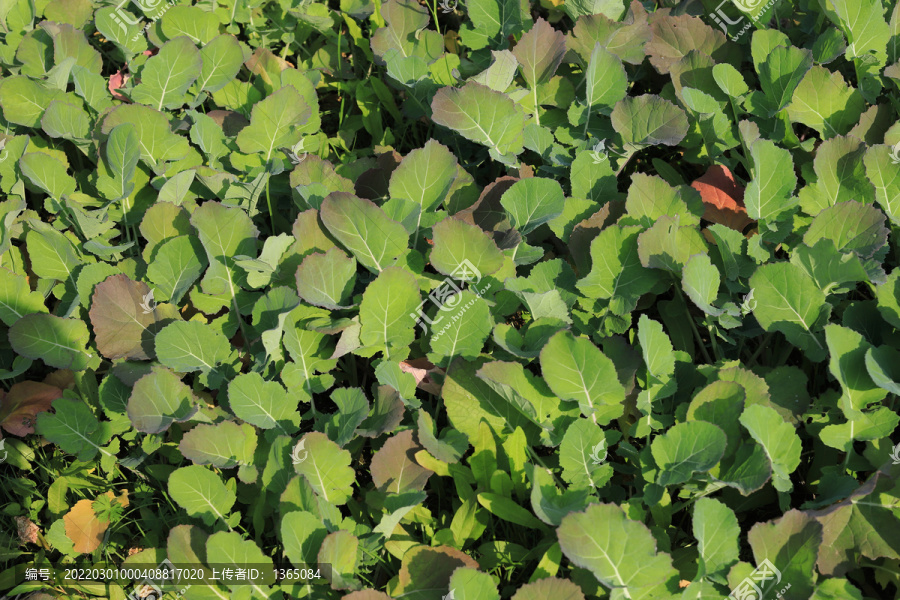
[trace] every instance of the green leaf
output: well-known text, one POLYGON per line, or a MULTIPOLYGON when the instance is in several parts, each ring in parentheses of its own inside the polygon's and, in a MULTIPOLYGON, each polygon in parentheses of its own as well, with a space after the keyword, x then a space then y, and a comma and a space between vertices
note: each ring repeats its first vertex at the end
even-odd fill
POLYGON ((253 106, 249 125, 243 128, 237 136, 237 144, 243 153, 264 153, 264 159, 267 163, 279 147, 292 147, 296 140, 295 129, 304 125, 311 117, 311 109, 304 99, 294 87, 289 85, 282 88, 253 106))
POLYGON ((753 313, 765 331, 781 331, 790 342, 804 350, 809 358, 816 361, 824 359, 826 355, 820 332, 830 313, 830 306, 825 301, 825 295, 816 285, 813 279, 800 268, 790 263, 781 262, 764 265, 758 268, 749 281, 756 302, 753 313))
POLYGON ((886 145, 873 145, 868 147, 864 159, 867 176, 875 188, 875 195, 877 202, 895 225, 900 224, 900 165, 891 158, 895 155, 892 148, 886 145))
POLYGON ((207 254, 210 265, 201 284, 204 290, 208 294, 225 296, 235 302, 239 289, 239 278, 235 271, 234 261, 236 256, 255 256, 256 252, 258 231, 245 211, 239 208, 215 202, 206 202, 196 209, 191 216, 191 223, 199 233, 199 238, 207 254))
POLYGON ((49 412, 42 412, 38 414, 35 426, 36 433, 43 436, 50 442, 58 445, 64 452, 76 455, 79 461, 92 461, 99 451, 108 454, 100 445, 104 443, 103 430, 99 422, 85 402, 70 398, 58 398, 52 402, 53 413, 49 412))
POLYGON ((792 121, 802 123, 818 131, 824 139, 847 134, 858 121, 866 105, 861 93, 847 84, 839 72, 832 73, 823 67, 816 65, 811 68, 793 93, 793 98, 787 110, 789 116, 792 121))
POLYGON ((190 236, 179 236, 167 240, 158 247, 153 260, 147 267, 147 278, 156 285, 155 291, 159 291, 159 300, 167 301, 174 305, 178 305, 184 296, 191 288, 206 268, 208 264, 202 244, 197 238, 190 236))
POLYGON ((25 236, 26 246, 33 270, 39 277, 46 279, 55 279, 61 281, 68 281, 76 268, 82 264, 75 248, 69 240, 61 233, 53 229, 42 230, 30 230, 25 236))
POLYGON ((187 139, 172 132, 168 120, 164 114, 147 106, 136 104, 121 104, 107 114, 103 122, 101 130, 102 134, 109 134, 116 126, 126 123, 132 124, 139 141, 141 156, 144 161, 151 165, 168 160, 177 160, 186 156, 191 149, 187 139))
POLYGON ((7 327, 11 326, 17 321, 28 314, 39 313, 47 313, 43 295, 38 292, 31 290, 27 279, 23 276, 5 269, 0 269, 0 318, 7 327))
POLYGON ((502 397, 533 423, 542 429, 542 439, 546 445, 557 445, 561 434, 554 425, 565 423, 571 420, 572 410, 566 409, 567 416, 563 416, 550 388, 542 380, 523 368, 521 364, 514 362, 494 361, 483 365, 476 374, 483 379, 502 397))
POLYGON ((779 217, 784 212, 794 207, 797 201, 792 197, 797 181, 790 152, 768 140, 757 140, 750 148, 753 167, 753 177, 745 192, 744 200, 750 218, 758 220, 762 219, 772 221, 779 217))
POLYGON ((360 340, 363 345, 383 347, 389 355, 391 348, 402 348, 411 344, 415 338, 414 330, 420 305, 420 294, 419 287, 412 273, 397 267, 388 267, 366 288, 360 306, 360 340))
POLYGON ((147 61, 140 72, 141 83, 136 86, 132 92, 132 99, 137 102, 151 106, 158 110, 180 108, 185 103, 187 90, 200 74, 202 60, 199 50, 188 37, 182 36, 170 40, 160 48, 158 53, 147 61))
POLYGON ((469 360, 477 358, 493 328, 494 322, 488 303, 481 297, 468 290, 463 290, 442 306, 432 323, 432 332, 429 338, 431 351, 428 359, 436 364, 449 365, 455 356, 469 360), (442 314, 445 309, 448 314, 442 314))
POLYGON ((18 162, 23 175, 27 177, 29 181, 41 190, 57 200, 76 191, 76 180, 67 174, 67 166, 55 158, 44 153, 25 153, 18 162))
POLYGON ((798 195, 801 209, 809 215, 816 215, 822 210, 839 202, 854 200, 867 204, 875 204, 875 191, 871 182, 867 179, 864 159, 867 149, 866 145, 853 136, 836 136, 824 141, 817 149, 814 160, 814 168, 817 179, 800 190, 798 195))
POLYGON ((851 251, 864 259, 870 258, 880 252, 887 246, 889 230, 885 226, 885 218, 883 213, 872 205, 862 205, 858 202, 848 201, 837 203, 821 211, 813 220, 803 238, 805 245, 814 246, 820 239, 827 239, 833 242, 837 250, 841 252, 851 251))
POLYGON ((900 422, 900 416, 887 407, 881 406, 870 412, 861 413, 860 417, 852 419, 845 423, 834 425, 828 425, 821 430, 819 437, 823 444, 847 453, 853 453, 853 443, 879 440, 890 436, 900 422))
POLYGON ((505 38, 511 34, 520 33, 526 23, 530 21, 528 13, 518 0, 474 0, 467 8, 468 15, 472 22, 475 32, 487 38, 492 38, 498 36, 505 38))
POLYGON ((610 114, 615 105, 625 97, 627 93, 628 79, 621 60, 602 46, 599 42, 595 42, 585 74, 585 102, 588 109, 584 129, 586 133, 590 122, 589 118, 592 113, 610 114))
POLYGON ((13 350, 21 355, 34 360, 41 359, 49 366, 61 369, 70 369, 74 371, 81 371, 87 368, 93 357, 85 348, 89 340, 89 332, 84 322, 77 319, 63 318, 49 314, 33 313, 18 319, 9 329, 9 340, 13 350))
POLYGON ((870 54, 875 56, 882 65, 886 59, 886 49, 890 34, 890 29, 884 19, 884 9, 880 2, 873 0, 861 0, 857 2, 849 2, 845 0, 832 0, 837 23, 845 33, 849 42, 846 53, 848 58, 865 57, 870 54))
POLYGON ((346 503, 352 495, 352 487, 355 480, 355 471, 350 467, 351 461, 351 455, 347 450, 343 450, 323 433, 312 432, 303 436, 297 446, 306 449, 305 459, 294 465, 296 472, 303 476, 318 496, 327 502, 340 506, 346 503))
POLYGON ((373 273, 377 273, 389 266, 407 249, 408 235, 402 225, 386 216, 383 210, 371 201, 343 192, 333 192, 323 200, 320 210, 320 215, 322 222, 331 234, 347 249, 354 255, 359 262, 373 273))
POLYGON ((331 248, 325 253, 315 253, 307 255, 297 270, 295 279, 299 296, 309 303, 333 310, 347 308, 346 304, 349 300, 356 281, 357 264, 355 258, 347 257, 344 252, 337 248, 331 248))
POLYGON ((421 223, 421 214, 431 212, 447 200, 451 188, 457 177, 458 163, 454 154, 445 146, 432 139, 427 141, 422 148, 413 150, 406 156, 390 176, 388 192, 392 199, 400 198, 410 200, 421 206, 420 219, 421 223))
POLYGON ((471 443, 478 437, 480 421, 485 421, 495 432, 511 433, 521 426, 531 443, 536 443, 539 433, 539 428, 515 406, 498 393, 483 379, 477 376, 477 372, 484 363, 484 358, 473 361, 458 361, 450 367, 442 389, 442 396, 447 408, 448 417, 454 428, 467 435, 471 443))
POLYGON ((618 380, 614 363, 597 348, 590 340, 575 336, 567 331, 560 331, 549 340, 542 350, 540 356, 541 371, 554 394, 567 401, 577 401, 583 415, 596 424, 606 425, 623 414, 623 403, 625 399, 625 390, 618 380))
POLYGON ((199 404, 188 386, 173 372, 163 367, 155 367, 150 373, 140 378, 134 385, 128 400, 127 409, 129 418, 136 429, 143 432, 156 434, 166 431, 173 422, 183 422, 191 418, 199 408, 199 404))
POLYGON ((865 359, 865 365, 870 377, 876 385, 896 395, 900 395, 900 372, 897 371, 900 364, 900 351, 890 346, 880 346, 876 348, 871 347, 866 350, 865 359))
POLYGON ((719 316, 724 311, 713 306, 713 302, 717 299, 719 289, 721 282, 721 276, 718 269, 713 265, 708 254, 696 254, 689 259, 682 273, 682 288, 688 296, 701 310, 712 316, 719 316))
POLYGON ((521 107, 513 102, 509 97, 477 82, 469 81, 462 88, 444 87, 439 90, 432 100, 433 121, 457 132, 465 138, 491 148, 497 158, 507 155, 519 155, 524 149, 524 140, 525 116, 521 107))
POLYGON ((200 73, 197 81, 199 89, 211 93, 219 91, 235 78, 243 63, 244 56, 238 41, 234 36, 227 34, 222 34, 203 44, 200 53, 202 64, 200 73))
POLYGON ((325 575, 330 582, 332 589, 357 589, 361 586, 355 577, 357 570, 357 557, 359 545, 359 539, 348 531, 340 530, 329 534, 325 537, 317 557, 317 563, 330 565, 325 575))
POLYGON ((257 435, 255 429, 247 424, 240 425, 232 421, 223 421, 216 424, 200 424, 185 433, 179 445, 179 449, 183 456, 196 464, 203 465, 209 464, 215 467, 224 469, 252 463, 257 444, 257 435))
POLYGON ((193 42, 207 48, 218 33, 219 21, 214 14, 203 9, 199 6, 173 6, 160 18, 160 26, 163 34, 167 39, 171 40, 180 36, 187 36, 193 42))
POLYGON ((551 220, 562 213, 565 202, 565 196, 559 183, 551 179, 533 177, 520 180, 514 183, 503 195, 500 201, 503 208, 510 217, 513 225, 523 236, 528 234, 541 225, 551 220))
POLYGON ((670 555, 656 551, 656 541, 650 531, 643 523, 629 519, 622 507, 612 504, 593 504, 584 511, 566 515, 557 531, 561 550, 574 565, 590 570, 605 588, 622 590, 623 597, 647 598, 654 594, 665 595, 667 581, 678 573, 673 569, 670 555))
POLYGON ((721 63, 713 66, 712 73, 714 79, 719 88, 729 96, 733 98, 738 98, 748 93, 749 89, 743 76, 735 67, 727 63, 721 63))
POLYGON ((500 595, 491 576, 474 568, 468 567, 460 567, 454 571, 450 579, 449 587, 454 593, 454 600, 500 600, 500 595))
POLYGON ((62 92, 52 91, 39 82, 22 75, 11 75, 0 82, 0 104, 4 117, 8 122, 32 128, 39 128, 41 118, 52 101, 62 97, 62 92))
POLYGON ((545 525, 531 514, 528 510, 522 507, 511 499, 495 493, 484 492, 477 495, 478 502, 491 513, 500 518, 513 524, 532 529, 544 529, 545 525))
POLYGON ((503 266, 503 255, 492 238, 479 227, 455 218, 447 218, 433 227, 433 248, 429 258, 431 263, 437 271, 449 276, 458 276, 462 271, 474 266, 477 270, 476 277, 480 280, 481 276, 493 274, 503 266))
POLYGON ((512 52, 508 50, 491 50, 492 58, 491 66, 480 73, 470 78, 470 80, 480 83, 495 91, 503 93, 508 89, 517 71, 518 66, 518 62, 512 52))
POLYGON ((571 581, 554 577, 545 577, 524 585, 520 587, 512 597, 512 600, 548 600, 552 599, 561 600, 584 600, 585 597, 583 592, 577 584, 571 581))
POLYGON ((638 146, 662 145, 675 146, 686 136, 688 129, 688 120, 684 111, 669 101, 658 96, 646 95, 627 97, 616 103, 611 115, 613 127, 622 137, 626 143, 638 146))
POLYGON ((651 228, 644 231, 638 236, 638 253, 641 263, 644 267, 668 271, 680 278, 685 265, 691 256, 708 251, 706 242, 696 226, 680 226, 681 219, 680 215, 675 217, 664 216, 659 218, 651 228))
POLYGON ((303 568, 316 562, 319 549, 328 532, 321 520, 311 513, 306 511, 294 511, 284 515, 281 522, 281 537, 285 550, 285 554, 296 567, 303 568))
POLYGON ((50 137, 74 140, 81 140, 88 137, 91 124, 88 114, 82 107, 71 103, 58 100, 54 100, 47 108, 41 120, 41 126, 50 137))
POLYGON ((796 247, 791 257, 791 262, 799 266, 816 281, 817 286, 825 293, 829 294, 842 291, 836 288, 846 283, 864 281, 868 280, 868 275, 858 256, 852 253, 843 254, 836 249, 833 240, 826 238, 821 238, 816 243, 815 247, 811 248, 806 245, 800 245, 796 247))
POLYGON ((813 59, 811 51, 807 49, 801 49, 791 46, 779 46, 771 49, 757 69, 760 81, 760 85, 770 103, 769 110, 770 115, 777 113, 789 103, 796 89, 813 64, 813 59))
POLYGON ((651 269, 646 269, 641 263, 638 251, 638 239, 641 229, 637 226, 606 227, 592 240, 590 250, 592 267, 589 273, 577 283, 577 288, 589 298, 611 299, 611 308, 618 314, 626 314, 633 310, 641 296, 650 291, 659 279, 658 271, 651 269))
MULTIPOLYGON (((255 542, 243 539, 240 533, 233 531, 220 531, 209 536, 206 545, 206 555, 208 564, 247 565, 259 565, 259 569, 265 574, 274 573, 274 565, 271 559, 259 549, 255 542)), ((272 593, 267 586, 262 586, 252 581, 243 581, 239 583, 226 582, 232 591, 247 590, 247 595, 256 598, 272 598, 272 593)), ((232 503, 228 503, 229 509, 232 503)))
POLYGON ((325 432, 334 442, 343 447, 353 439, 357 428, 367 417, 370 407, 364 392, 359 388, 338 388, 331 394, 331 398, 337 407, 337 412, 332 415, 325 427, 325 432))
POLYGON ((771 577, 758 585, 765 597, 770 597, 780 592, 788 581, 791 585, 791 593, 804 598, 812 594, 815 568, 820 548, 828 548, 827 544, 823 544, 823 526, 809 515, 792 508, 779 519, 765 523, 758 523, 751 528, 747 537, 758 566, 766 559, 781 572, 781 581, 771 577))
MULTIPOLYGON (((821 541, 817 540, 815 546, 818 556, 815 564, 818 571, 827 577, 840 576, 856 569, 864 557, 875 559, 884 557, 894 561, 900 557, 892 542, 900 532, 897 521, 893 518, 894 492, 890 491, 894 486, 892 478, 875 475, 843 501, 820 510, 809 513, 822 527, 821 541)), ((801 568, 808 567, 808 560, 797 566, 798 576, 801 568)), ((813 567, 809 565, 807 573, 813 573, 813 567)), ((782 533, 782 531, 772 531, 773 536, 782 533)))
POLYGON ((676 189, 671 186, 659 176, 650 176, 636 172, 629 187, 626 203, 626 209, 629 215, 635 217, 646 227, 650 227, 661 217, 665 216, 680 217, 680 225, 699 225, 704 209, 702 201, 695 189, 682 186, 676 189))
POLYGON ((654 439, 651 445, 651 453, 660 470, 656 483, 663 486, 680 484, 690 480, 695 472, 705 473, 712 469, 722 458, 726 449, 727 439, 724 432, 717 426, 703 421, 692 421, 676 424, 663 434, 654 439))
POLYGON ((129 196, 134 186, 130 185, 134 179, 136 166, 141 156, 141 151, 135 127, 130 123, 124 123, 113 128, 110 132, 106 143, 105 156, 109 169, 118 185, 121 197, 129 196))
POLYGON ((300 420, 300 416, 290 400, 287 391, 276 381, 266 381, 257 373, 247 373, 236 376, 228 385, 228 404, 231 410, 237 417, 262 429, 278 428, 285 433, 292 433, 297 430, 300 420))
POLYGON ((712 498, 699 498, 693 507, 692 532, 698 543, 698 549, 702 563, 702 571, 707 575, 715 574, 723 571, 739 560, 739 539, 741 530, 733 510, 719 500, 712 498))
POLYGON ((233 360, 234 354, 231 346, 225 336, 210 325, 194 321, 171 323, 163 328, 156 336, 155 347, 157 358, 162 364, 180 373, 199 371, 205 374, 215 373, 219 377, 225 377, 230 368, 220 366, 233 360))
POLYGON ((168 476, 168 490, 173 499, 192 516, 201 518, 207 526, 211 526, 219 519, 223 519, 234 505, 236 498, 235 493, 228 489, 217 474, 205 467, 198 465, 193 465, 177 469, 168 476))
POLYGON ((564 34, 555 30, 551 24, 539 17, 531 29, 523 35, 513 49, 513 54, 518 61, 524 78, 529 88, 536 89, 539 85, 548 83, 555 73, 561 62, 566 51, 564 34))
POLYGON ((800 463, 801 443, 792 425, 784 421, 775 409, 761 404, 752 404, 745 408, 740 418, 741 424, 749 431, 751 435, 765 450, 772 465, 773 473, 773 484, 776 489, 782 492, 790 492, 793 488, 789 475, 794 472, 800 463))
POLYGON ((839 401, 842 410, 848 419, 854 419, 861 416, 861 411, 871 404, 886 398, 885 390, 877 386, 869 374, 866 361, 867 353, 873 347, 857 331, 835 324, 825 325, 825 336, 830 354, 829 370, 841 386, 842 394, 839 401))
POLYGON ((562 478, 574 488, 602 488, 612 475, 611 467, 605 463, 608 443, 604 432, 599 426, 587 419, 579 419, 567 428, 560 445, 559 456, 559 463, 563 470, 562 478))

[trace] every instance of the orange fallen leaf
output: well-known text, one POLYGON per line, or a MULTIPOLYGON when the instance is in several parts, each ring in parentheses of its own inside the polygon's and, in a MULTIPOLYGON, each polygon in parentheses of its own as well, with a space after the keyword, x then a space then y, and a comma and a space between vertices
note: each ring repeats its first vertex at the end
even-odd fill
MULTIPOLYGON (((91 553, 99 547, 110 522, 97 516, 93 509, 94 500, 85 499, 76 503, 63 518, 67 537, 72 541, 75 551, 82 553, 91 553)), ((117 497, 111 490, 102 495, 115 501, 123 507, 127 507, 130 503, 127 490, 121 490, 121 494, 117 497)))
POLYGON ((109 521, 99 519, 92 509, 93 500, 88 499, 78 501, 63 518, 65 526, 66 535, 73 543, 74 550, 79 553, 90 553, 97 549, 103 540, 104 534, 110 525, 109 521))
POLYGON ((691 187, 697 190, 700 194, 705 206, 704 219, 742 232, 746 226, 754 222, 748 215, 744 203, 744 188, 735 181, 733 175, 727 167, 720 165, 712 165, 705 174, 691 183, 691 187))

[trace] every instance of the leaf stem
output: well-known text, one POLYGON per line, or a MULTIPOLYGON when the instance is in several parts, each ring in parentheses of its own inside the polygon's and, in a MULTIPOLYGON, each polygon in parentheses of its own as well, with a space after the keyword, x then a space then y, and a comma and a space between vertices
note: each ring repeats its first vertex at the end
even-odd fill
POLYGON ((273 211, 271 202, 270 191, 270 183, 271 177, 266 178, 266 198, 268 211, 270 219, 270 224, 272 235, 275 235, 275 225, 273 211))
POLYGON ((708 364, 714 364, 710 356, 700 335, 693 318, 688 309, 682 293, 677 284, 673 288, 680 297, 685 308, 685 310, 695 338, 699 346, 704 358, 708 364))

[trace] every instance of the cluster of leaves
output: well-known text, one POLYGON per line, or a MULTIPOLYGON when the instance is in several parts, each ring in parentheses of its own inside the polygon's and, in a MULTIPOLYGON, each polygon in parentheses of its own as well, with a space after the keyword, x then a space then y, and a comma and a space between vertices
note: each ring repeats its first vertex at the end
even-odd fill
POLYGON ((321 582, 191 585, 182 598, 395 598, 476 600, 725 598, 766 559, 780 571, 761 585, 767 599, 789 586, 791 599, 886 598, 900 594, 900 453, 892 447, 900 385, 900 155, 900 3, 871 0, 785 0, 752 23, 734 7, 694 1, 674 8, 636 0, 468 0, 464 6, 399 0, 223 0, 102 6, 89 0, 0 1, 0 142, 0 382, 0 424, 4 430, 0 588, 59 597, 125 598, 134 584, 123 580, 23 582, 24 569, 179 564, 326 565, 321 582), (706 13, 731 10, 727 23, 706 13))

